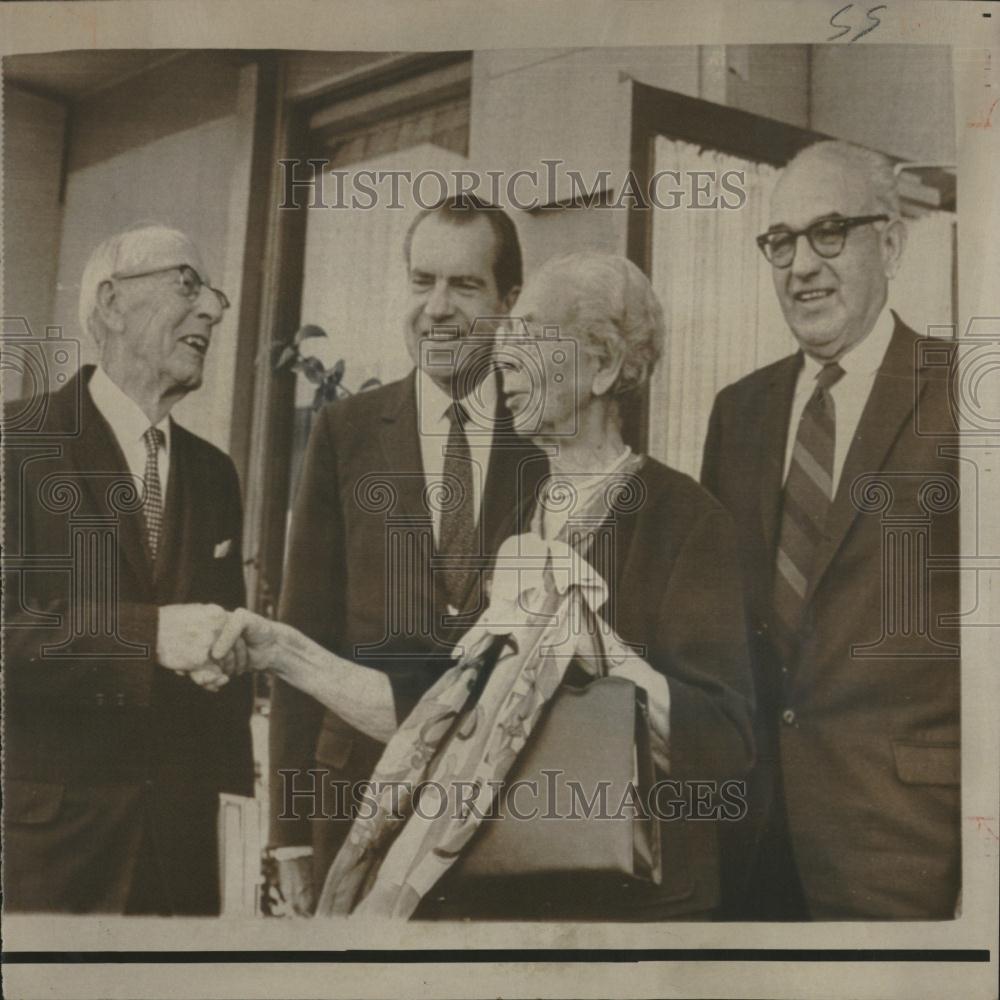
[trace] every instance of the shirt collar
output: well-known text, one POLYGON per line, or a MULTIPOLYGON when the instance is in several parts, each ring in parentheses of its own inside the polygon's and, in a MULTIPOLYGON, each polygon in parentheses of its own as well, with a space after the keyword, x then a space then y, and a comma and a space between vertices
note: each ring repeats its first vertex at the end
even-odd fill
MULTIPOLYGON (((495 419, 498 390, 496 377, 488 374, 474 391, 460 400, 465 406, 469 423, 485 431, 492 430, 495 419), (471 406, 469 400, 474 394, 476 398, 471 406)), ((421 411, 425 418, 433 423, 447 422, 447 412, 453 401, 452 395, 444 390, 422 369, 418 369, 418 389, 421 411)))
MULTIPOLYGON (((108 423, 119 442, 126 444, 141 440, 151 423, 137 403, 118 386, 101 366, 97 366, 91 378, 88 386, 92 399, 100 414, 108 423)), ((170 418, 166 415, 156 426, 163 432, 165 449, 169 454, 170 442, 170 418)))
MULTIPOLYGON (((840 358, 838 362, 846 375, 863 376, 874 374, 881 365, 895 329, 895 321, 890 309, 886 306, 879 315, 869 334, 857 343, 840 358)), ((805 381, 810 382, 824 364, 808 355, 804 355, 805 373, 811 377, 805 381)))

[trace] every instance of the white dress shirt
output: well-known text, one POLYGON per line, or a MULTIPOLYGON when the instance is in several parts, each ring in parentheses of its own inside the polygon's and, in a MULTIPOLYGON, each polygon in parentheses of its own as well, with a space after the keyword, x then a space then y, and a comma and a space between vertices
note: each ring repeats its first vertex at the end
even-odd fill
MULTIPOLYGON (((422 370, 418 369, 418 432, 425 483, 430 494, 435 485, 443 482, 444 454, 451 429, 448 411, 454 402, 452 396, 441 388, 422 370)), ((459 402, 464 405, 468 418, 465 424, 465 433, 473 464, 472 474, 475 518, 479 523, 485 478, 489 467, 495 424, 497 401, 496 378, 487 377, 476 387, 474 400, 468 396, 459 402)), ((432 503, 433 529, 435 540, 439 538, 440 512, 432 503)))
MULTIPOLYGON (((883 360, 894 330, 895 322, 889 308, 884 308, 869 334, 842 356, 838 362, 845 373, 829 390, 835 406, 835 447, 832 486, 835 496, 845 460, 873 386, 876 374, 883 360)), ((824 364, 808 355, 804 355, 804 363, 799 372, 793 399, 786 445, 783 480, 787 478, 799 424, 803 411, 816 386, 816 378, 824 364)))
MULTIPOLYGON (((101 416, 107 421, 125 457, 130 473, 140 481, 144 481, 147 451, 143 436, 151 424, 139 405, 114 382, 102 367, 98 366, 89 382, 89 390, 93 401, 101 416)), ((162 498, 166 501, 171 439, 171 423, 168 415, 156 425, 163 434, 163 443, 158 452, 158 469, 162 498)))

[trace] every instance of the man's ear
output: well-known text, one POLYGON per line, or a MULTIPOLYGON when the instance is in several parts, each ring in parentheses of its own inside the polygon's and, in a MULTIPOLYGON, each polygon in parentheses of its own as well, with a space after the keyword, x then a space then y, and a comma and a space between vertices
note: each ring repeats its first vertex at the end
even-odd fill
POLYGON ((115 332, 120 332, 124 327, 124 319, 121 313, 119 297, 112 281, 106 279, 98 286, 96 298, 97 310, 105 329, 115 332))
POLYGON ((898 272, 906 242, 906 228, 901 219, 895 218, 888 223, 882 233, 882 249, 886 278, 894 278, 898 272))
POLYGON ((516 303, 521 290, 521 286, 513 286, 502 298, 500 304, 501 308, 500 311, 505 315, 510 313, 516 303))
POLYGON ((622 342, 605 344, 603 352, 595 357, 599 366, 593 378, 592 389, 594 395, 599 396, 609 393, 617 382, 625 359, 625 349, 622 342))

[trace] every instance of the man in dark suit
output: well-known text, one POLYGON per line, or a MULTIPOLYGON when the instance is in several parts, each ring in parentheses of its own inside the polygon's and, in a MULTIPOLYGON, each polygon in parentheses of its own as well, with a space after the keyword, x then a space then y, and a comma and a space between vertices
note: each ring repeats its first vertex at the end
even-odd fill
MULTIPOLYGON (((390 674, 402 705, 412 676, 412 702, 419 697, 428 662, 449 666, 452 645, 486 605, 479 574, 499 545, 501 528, 532 475, 540 475, 540 452, 513 434, 511 417, 503 407, 491 361, 493 340, 489 319, 507 314, 522 282, 521 252, 514 223, 506 214, 472 196, 456 196, 417 216, 403 244, 410 287, 404 328, 408 350, 417 368, 403 380, 326 407, 312 432, 293 515, 279 617, 343 657, 390 674)), ((384 746, 357 731, 307 695, 275 679, 271 713, 272 850, 282 893, 297 912, 310 912, 329 865, 348 830, 351 801, 344 784, 368 779, 384 746)))
POLYGON ((7 910, 209 915, 220 909, 216 820, 220 791, 253 794, 249 726, 252 691, 245 677, 229 682, 207 654, 227 611, 245 601, 240 552, 241 506, 238 478, 230 458, 168 417, 174 404, 201 384, 204 356, 228 302, 210 287, 196 247, 180 232, 149 226, 111 237, 95 250, 82 278, 80 316, 99 345, 100 365, 84 367, 56 392, 8 408, 6 424, 4 897, 7 910))
POLYGON ((957 465, 948 398, 949 344, 919 339, 886 305, 888 282, 894 275, 905 244, 896 179, 885 157, 845 143, 824 141, 803 151, 785 168, 772 197, 770 229, 757 240, 771 264, 779 303, 801 350, 723 389, 715 402, 705 449, 702 481, 733 513, 740 535, 751 622, 758 709, 752 816, 746 856, 731 841, 731 875, 739 889, 731 915, 748 919, 927 919, 952 917, 960 888, 959 767, 959 658, 954 623, 943 619, 958 612, 958 573, 933 568, 958 554, 957 465))

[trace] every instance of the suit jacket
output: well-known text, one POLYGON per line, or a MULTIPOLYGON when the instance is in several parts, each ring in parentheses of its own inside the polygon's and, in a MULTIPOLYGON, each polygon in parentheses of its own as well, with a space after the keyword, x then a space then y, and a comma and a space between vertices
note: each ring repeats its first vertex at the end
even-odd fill
POLYGON ((897 318, 894 332, 847 456, 807 594, 798 654, 785 663, 773 642, 771 594, 781 513, 783 467, 790 409, 801 355, 785 358, 722 390, 714 405, 705 448, 703 482, 733 514, 738 527, 747 594, 758 703, 757 736, 760 762, 755 775, 764 816, 773 803, 777 765, 781 767, 790 833, 808 906, 813 915, 895 918, 940 918, 952 915, 960 883, 959 786, 959 664, 957 631, 937 619, 958 612, 958 573, 919 562, 958 555, 957 452, 948 394, 948 343, 923 341, 897 318))
MULTIPOLYGON (((596 534, 614 539, 609 546, 593 544, 587 557, 608 584, 609 598, 600 611, 626 643, 638 650, 652 667, 667 678, 670 699, 669 774, 657 773, 656 778, 677 781, 654 806, 664 816, 677 816, 660 822, 663 869, 662 885, 596 885, 593 879, 501 879, 496 886, 463 880, 461 865, 425 899, 417 916, 455 919, 469 917, 515 920, 540 919, 621 921, 664 920, 711 913, 719 903, 719 853, 716 821, 692 817, 695 789, 743 779, 752 762, 752 689, 735 530, 730 516, 706 491, 685 475, 647 457, 636 473, 637 485, 620 496, 620 502, 596 534)), ((569 682, 590 680, 571 664, 569 682)), ((531 521, 529 511, 514 529, 520 533, 531 521)))
MULTIPOLYGON (((401 380, 325 407, 312 430, 294 509, 280 605, 280 617, 332 651, 368 667, 386 671, 396 686, 396 714, 404 718, 420 691, 410 675, 430 662, 435 673, 450 665, 451 645, 477 616, 483 597, 475 585, 463 609, 465 624, 442 623, 443 609, 432 578, 433 538, 420 450, 415 372, 401 380)), ((272 805, 271 844, 278 846, 313 844, 316 875, 321 881, 350 823, 322 818, 322 814, 347 816, 350 804, 334 783, 368 779, 385 746, 357 732, 310 697, 277 680, 272 695, 270 738, 272 805), (286 810, 285 791, 312 788, 311 767, 327 772, 324 799, 300 799, 286 810), (314 801, 316 818, 308 818, 314 801)), ((541 452, 510 431, 509 415, 501 409, 485 476, 479 521, 482 567, 487 566, 500 541, 499 528, 540 469, 541 452)))
POLYGON ((155 663, 158 605, 195 602, 235 607, 245 602, 240 550, 241 510, 238 478, 229 457, 175 423, 172 427, 171 469, 157 561, 151 564, 138 492, 112 431, 94 405, 86 385, 93 371, 88 365, 61 390, 43 399, 44 424, 30 433, 8 432, 6 443, 5 596, 5 895, 8 908, 29 910, 122 911, 128 898, 141 852, 152 852, 163 874, 164 907, 175 912, 210 912, 218 906, 215 823, 220 790, 252 795, 252 760, 249 729, 252 691, 248 678, 232 681, 215 695, 155 663))

